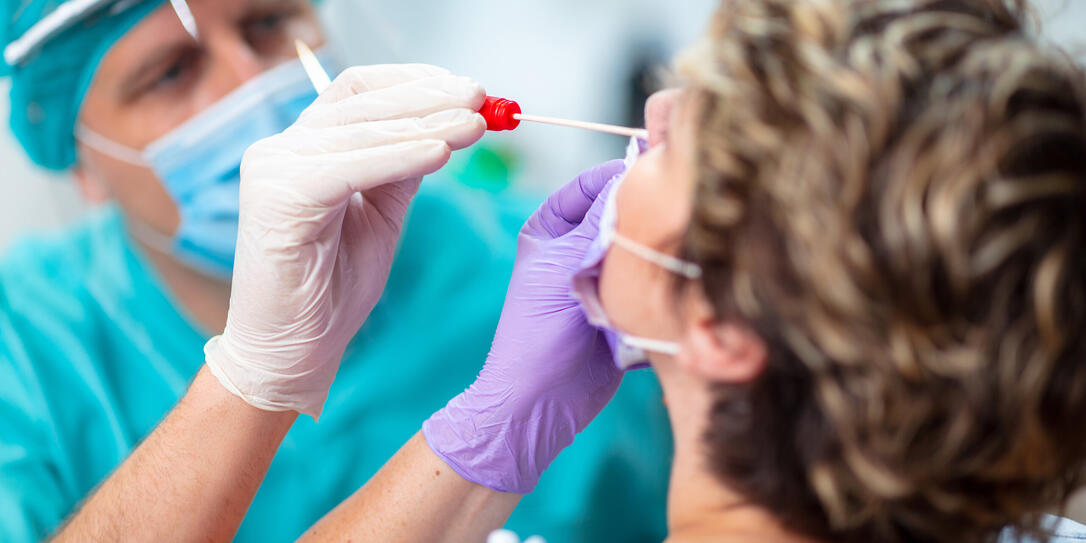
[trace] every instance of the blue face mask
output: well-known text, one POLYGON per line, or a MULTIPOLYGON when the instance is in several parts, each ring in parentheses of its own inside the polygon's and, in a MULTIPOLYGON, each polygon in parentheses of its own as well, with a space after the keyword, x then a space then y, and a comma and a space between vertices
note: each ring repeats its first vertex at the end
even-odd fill
POLYGON ((258 141, 285 131, 318 96, 299 61, 292 61, 269 70, 250 80, 210 107, 139 151, 115 142, 80 125, 77 129, 76 138, 89 147, 120 160, 152 169, 161 181, 178 207, 181 219, 179 228, 172 238, 151 231, 145 226, 131 224, 133 235, 150 246, 171 255, 189 267, 213 277, 229 280, 232 273, 238 229, 239 211, 240 165, 246 149, 258 141))

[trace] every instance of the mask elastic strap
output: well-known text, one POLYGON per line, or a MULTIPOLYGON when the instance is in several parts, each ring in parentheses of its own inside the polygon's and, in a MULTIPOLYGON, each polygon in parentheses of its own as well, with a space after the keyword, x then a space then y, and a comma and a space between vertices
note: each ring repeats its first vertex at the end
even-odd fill
POLYGON ((136 219, 128 218, 126 222, 129 234, 136 240, 160 253, 167 255, 173 254, 175 242, 171 237, 161 233, 151 227, 136 219))
POLYGON ((623 335, 621 340, 629 346, 637 348, 645 351, 670 356, 677 356, 680 351, 680 347, 678 343, 661 340, 657 340, 635 336, 623 335))
POLYGON ((674 273, 692 280, 701 279, 702 273, 700 266, 657 251, 627 238, 614 231, 613 236, 614 243, 622 247, 636 256, 653 263, 674 273))
POLYGON ((144 158, 143 153, 132 148, 116 142, 88 128, 82 124, 78 124, 75 131, 75 138, 82 143, 95 150, 123 162, 142 167, 147 167, 148 163, 144 158))

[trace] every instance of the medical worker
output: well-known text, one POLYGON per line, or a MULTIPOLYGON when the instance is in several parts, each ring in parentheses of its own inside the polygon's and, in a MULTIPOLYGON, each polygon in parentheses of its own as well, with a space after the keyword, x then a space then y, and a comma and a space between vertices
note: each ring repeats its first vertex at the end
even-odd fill
MULTIPOLYGON (((478 137, 477 118, 463 115, 482 93, 478 84, 432 67, 412 66, 349 70, 342 97, 351 107, 314 106, 282 150, 300 161, 273 165, 284 176, 281 191, 318 181, 349 183, 354 174, 411 178, 400 193, 385 188, 357 201, 361 214, 345 214, 349 243, 365 233, 387 236, 358 261, 304 261, 313 266, 355 267, 384 272, 329 287, 321 296, 340 300, 339 309, 369 314, 361 333, 341 336, 332 353, 297 350, 313 360, 342 355, 334 387, 332 370, 313 372, 305 403, 270 401, 263 407, 305 413, 295 423, 289 413, 271 427, 207 410, 179 435, 167 421, 155 453, 128 457, 176 405, 204 363, 206 341, 225 330, 230 291, 249 293, 266 285, 230 284, 238 226, 240 162, 247 147, 292 125, 316 96, 295 59, 293 41, 300 38, 319 50, 324 38, 312 5, 305 0, 190 0, 179 12, 163 1, 83 2, 2 0, 0 36, 11 87, 11 128, 31 159, 46 169, 69 173, 88 200, 101 204, 91 216, 65 231, 35 234, 18 242, 0 261, 0 541, 36 541, 56 531, 90 492, 121 465, 120 475, 142 465, 152 476, 132 479, 122 496, 136 500, 86 508, 66 533, 74 540, 173 540, 199 529, 200 507, 248 513, 236 536, 238 541, 290 541, 370 478, 431 413, 472 381, 488 350, 513 262, 515 234, 528 209, 510 196, 476 193, 448 179, 428 179, 408 209, 418 178, 437 169, 448 157, 442 140, 459 147, 478 137), (226 466, 255 475, 271 464, 253 503, 211 501, 219 480, 204 470, 226 466), (283 437, 278 454, 240 458, 210 455, 200 464, 188 462, 194 454, 215 452, 217 440, 283 437), (337 165, 310 166, 302 157, 331 153, 337 165), (148 525, 169 528, 168 536, 147 536, 148 525), (310 137, 320 129, 336 133, 334 141, 310 137), (394 142, 430 137, 426 146, 394 142), (195 491, 175 499, 178 487, 195 491), (80 532, 88 525, 108 532, 80 532)), ((511 525, 561 541, 583 541, 606 534, 628 542, 662 537, 668 431, 655 382, 648 376, 627 380, 618 401, 523 502, 511 525), (646 434, 660 438, 652 448, 638 445, 646 434), (643 507, 658 513, 630 516, 627 512, 643 507)), ((254 298, 287 303, 276 291, 258 290, 254 298)), ((224 368, 220 377, 242 389, 247 384, 224 368)), ((265 382, 274 384, 279 368, 269 360, 265 382)), ((270 217, 289 217, 294 210, 267 207, 270 217)))

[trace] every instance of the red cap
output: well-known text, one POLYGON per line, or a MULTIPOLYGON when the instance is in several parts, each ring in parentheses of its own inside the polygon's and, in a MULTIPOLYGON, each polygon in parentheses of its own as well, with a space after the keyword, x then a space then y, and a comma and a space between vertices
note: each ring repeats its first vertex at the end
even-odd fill
POLYGON ((520 121, 513 116, 522 113, 522 111, 518 103, 507 99, 488 96, 485 101, 480 113, 487 120, 487 129, 491 131, 503 131, 514 130, 520 125, 520 121))

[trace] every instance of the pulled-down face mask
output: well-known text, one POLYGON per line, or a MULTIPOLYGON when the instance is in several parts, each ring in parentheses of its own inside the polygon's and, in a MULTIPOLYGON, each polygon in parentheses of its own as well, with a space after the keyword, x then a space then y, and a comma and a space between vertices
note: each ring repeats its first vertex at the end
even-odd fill
POLYGON ((605 198, 598 236, 589 247, 584 260, 573 278, 573 296, 580 301, 589 323, 603 330, 614 354, 616 366, 623 370, 644 367, 648 364, 647 352, 675 356, 680 350, 677 342, 635 336, 623 333, 614 327, 604 310, 599 294, 599 282, 603 263, 609 250, 614 246, 620 247, 637 257, 693 281, 701 277, 701 270, 699 266, 660 252, 623 236, 617 232, 617 196, 626 177, 646 146, 645 142, 635 138, 631 142, 627 152, 625 172, 613 182, 605 198))

